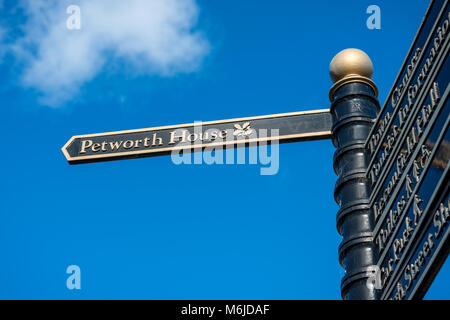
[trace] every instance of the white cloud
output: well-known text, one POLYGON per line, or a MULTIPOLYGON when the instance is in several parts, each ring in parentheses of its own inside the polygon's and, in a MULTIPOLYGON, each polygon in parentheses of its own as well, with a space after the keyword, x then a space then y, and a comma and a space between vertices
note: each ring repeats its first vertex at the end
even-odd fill
POLYGON ((76 1, 44 0, 21 0, 20 4, 27 18, 23 28, 24 35, 11 44, 10 48, 16 57, 25 63, 23 82, 26 86, 36 89, 42 94, 42 103, 58 107, 78 93, 81 86, 95 77, 108 62, 121 61, 131 65, 136 72, 142 74, 154 74, 165 76, 196 71, 209 50, 209 45, 202 33, 194 30, 198 15, 198 8, 194 0, 80 0, 76 1), (69 30, 66 26, 66 22, 70 15, 65 12, 70 4, 78 5, 81 9, 81 30, 69 30))

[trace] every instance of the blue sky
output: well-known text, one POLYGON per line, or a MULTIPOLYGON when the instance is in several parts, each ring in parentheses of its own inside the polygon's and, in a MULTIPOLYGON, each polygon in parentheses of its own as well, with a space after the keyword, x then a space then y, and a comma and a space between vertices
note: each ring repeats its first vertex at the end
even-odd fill
MULTIPOLYGON (((256 0, 146 1, 96 1, 5 1, 0 8, 0 125, 5 136, 2 140, 0 203, 0 299, 340 299, 340 282, 344 272, 338 262, 337 249, 341 240, 334 223, 338 207, 332 197, 336 176, 332 168, 333 146, 329 140, 280 145, 279 173, 272 176, 261 176, 259 165, 173 165, 170 156, 74 166, 68 165, 60 149, 72 135, 278 113, 329 108, 328 91, 332 84, 328 75, 328 66, 335 53, 349 47, 360 48, 369 54, 374 64, 374 76, 383 102, 396 76, 428 5, 428 1, 330 1, 256 0), (72 4, 81 6, 81 30, 68 30, 64 24, 68 16, 64 9, 72 4), (81 290, 67 290, 65 269, 73 264, 81 267, 81 290), (368 30, 366 8, 373 3, 381 8, 381 30, 368 30)), ((450 266, 447 261, 427 295, 431 299, 449 299, 450 266)))

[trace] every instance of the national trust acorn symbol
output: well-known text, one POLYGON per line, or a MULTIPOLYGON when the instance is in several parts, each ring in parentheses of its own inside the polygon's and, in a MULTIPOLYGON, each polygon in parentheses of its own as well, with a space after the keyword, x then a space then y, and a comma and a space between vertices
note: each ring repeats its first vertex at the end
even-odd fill
POLYGON ((234 136, 241 137, 245 137, 250 135, 253 131, 253 130, 250 126, 250 122, 246 122, 241 126, 238 124, 234 124, 235 129, 233 133, 234 136))

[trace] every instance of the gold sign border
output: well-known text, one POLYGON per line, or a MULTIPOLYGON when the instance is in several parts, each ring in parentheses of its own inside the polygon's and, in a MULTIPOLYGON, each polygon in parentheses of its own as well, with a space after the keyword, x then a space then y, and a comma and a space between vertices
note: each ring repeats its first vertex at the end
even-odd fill
MULTIPOLYGON (((107 154, 99 154, 95 155, 71 157, 67 151, 68 146, 76 139, 114 135, 128 133, 136 133, 150 131, 179 128, 194 127, 195 123, 186 124, 163 126, 140 129, 108 132, 94 134, 80 135, 72 136, 66 144, 61 149, 66 159, 70 163, 94 159, 111 158, 125 156, 130 156, 142 154, 147 154, 177 150, 193 150, 208 147, 215 147, 215 146, 235 144, 244 145, 256 142, 266 142, 274 140, 280 140, 304 138, 310 137, 313 138, 327 138, 331 136, 331 131, 325 131, 310 133, 306 133, 287 135, 275 137, 255 138, 242 141, 238 140, 201 144, 193 144, 155 149, 151 149, 136 151, 123 152, 107 154)), ((240 118, 202 122, 201 121, 202 126, 207 125, 220 124, 255 120, 271 118, 278 118, 301 115, 314 114, 329 113, 331 109, 318 109, 320 110, 305 111, 286 113, 259 116, 240 118)))

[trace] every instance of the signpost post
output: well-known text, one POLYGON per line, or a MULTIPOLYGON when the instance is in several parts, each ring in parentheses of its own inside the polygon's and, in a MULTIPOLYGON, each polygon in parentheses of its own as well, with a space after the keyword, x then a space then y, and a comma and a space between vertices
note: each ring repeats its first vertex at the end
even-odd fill
POLYGON ((62 150, 68 162, 72 164, 166 155, 175 151, 200 152, 210 147, 223 146, 230 148, 252 146, 259 142, 295 142, 308 140, 331 139, 336 149, 333 161, 334 170, 338 176, 334 196, 340 208, 337 214, 337 228, 343 239, 339 249, 339 260, 346 272, 341 283, 341 294, 344 299, 415 299, 423 297, 450 251, 450 211, 449 184, 450 134, 449 130, 450 110, 448 99, 450 74, 448 56, 449 49, 450 15, 448 0, 432 0, 417 34, 383 107, 380 110, 377 87, 371 79, 373 68, 370 58, 362 51, 355 49, 345 49, 335 56, 330 65, 330 76, 334 83, 329 93, 331 108, 327 109, 179 125, 75 136, 66 143, 62 150), (259 135, 261 131, 271 131, 271 135, 259 135))
POLYGON ((371 287, 367 286, 367 282, 371 275, 371 269, 376 260, 376 249, 373 242, 373 215, 369 207, 370 185, 365 177, 368 163, 368 152, 364 145, 366 141, 374 120, 380 108, 377 98, 378 92, 377 87, 371 79, 373 71, 372 63, 369 57, 362 51, 355 49, 347 49, 335 56, 330 65, 330 76, 335 85, 330 89, 331 111, 333 118, 333 143, 337 149, 334 155, 334 169, 338 177, 335 187, 334 197, 340 208, 337 215, 337 228, 343 239, 339 249, 339 261, 346 271, 341 283, 341 294, 344 299, 359 299, 370 300, 377 299, 376 291, 371 287))

